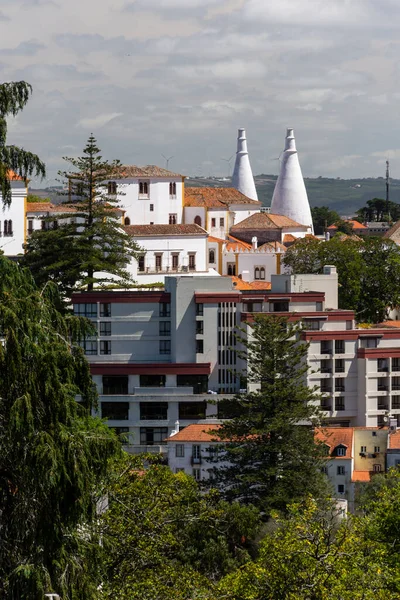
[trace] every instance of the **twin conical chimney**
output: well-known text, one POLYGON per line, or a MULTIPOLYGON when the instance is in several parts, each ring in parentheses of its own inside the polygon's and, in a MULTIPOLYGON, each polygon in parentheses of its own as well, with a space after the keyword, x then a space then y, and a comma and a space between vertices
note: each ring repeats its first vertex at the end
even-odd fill
POLYGON ((253 176, 248 154, 247 147, 246 134, 245 129, 241 128, 238 131, 237 150, 232 182, 233 187, 248 197, 254 200, 258 200, 258 198, 253 176))
POLYGON ((294 133, 292 128, 288 128, 285 143, 285 148, 281 156, 281 163, 279 176, 275 188, 272 200, 271 209, 271 213, 286 216, 303 225, 309 226, 312 233, 313 231, 313 225, 310 207, 306 190, 298 158, 295 141, 294 133))

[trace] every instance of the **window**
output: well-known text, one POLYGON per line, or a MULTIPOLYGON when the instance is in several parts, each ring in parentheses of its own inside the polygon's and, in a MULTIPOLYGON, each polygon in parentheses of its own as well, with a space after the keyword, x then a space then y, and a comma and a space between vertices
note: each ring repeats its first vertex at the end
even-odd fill
POLYGON ((211 220, 211 227, 216 227, 216 220, 217 219, 213 218, 211 220))
POLYGON ((85 355, 97 355, 98 351, 97 341, 85 340, 79 343, 79 345, 83 348, 85 355))
POLYGON ((220 223, 220 227, 224 227, 224 218, 220 218, 219 225, 220 223))
POLYGON ((149 184, 148 182, 140 181, 139 184, 139 197, 148 197, 149 195, 149 184))
POLYGON ((194 394, 207 393, 208 389, 208 375, 181 375, 177 374, 177 387, 192 387, 194 394))
POLYGON ((367 451, 367 447, 365 446, 361 446, 360 451, 362 453, 366 453, 367 451))
POLYGON ((378 372, 387 372, 388 370, 388 361, 385 359, 379 359, 379 357, 377 362, 378 366, 378 372))
POLYGON ((167 355, 171 354, 171 344, 170 340, 160 340, 159 345, 159 353, 162 355, 167 355))
POLYGON ((243 305, 244 312, 262 312, 262 302, 254 302, 248 301, 250 302, 245 302, 243 305))
POLYGON ((343 359, 335 359, 335 373, 344 373, 345 371, 345 363, 343 359))
POLYGON ((129 427, 110 427, 120 439, 121 444, 125 445, 129 443, 129 427))
POLYGON ((345 352, 345 345, 343 340, 335 340, 335 353, 340 354, 346 353, 345 352))
POLYGON ((111 303, 100 303, 100 317, 111 317, 111 303))
POLYGON ((163 270, 162 269, 162 253, 158 253, 156 254, 155 255, 155 266, 157 271, 163 270))
POLYGON ((169 224, 177 224, 177 214, 173 213, 169 214, 169 224))
POLYGON ((209 252, 209 263, 214 264, 215 264, 215 251, 214 249, 210 249, 209 252))
POLYGON ((102 379, 103 389, 103 395, 128 395, 128 375, 114 375, 108 376, 104 375, 102 379))
POLYGON ((153 212, 154 210, 154 204, 150 204, 149 209, 150 212, 153 212))
POLYGON ((320 352, 322 354, 330 354, 332 351, 332 346, 330 341, 321 341, 321 345, 320 352))
POLYGON ((173 270, 177 270, 179 266, 179 254, 177 253, 172 253, 172 268, 173 270))
POLYGON ((196 316, 203 316, 204 314, 204 304, 202 303, 197 303, 196 306, 196 316))
POLYGON ((322 312, 323 308, 323 303, 321 302, 316 302, 316 311, 318 312, 322 312))
POLYGON ((188 254, 189 264, 189 270, 195 270, 196 268, 196 264, 195 260, 196 256, 195 253, 190 253, 188 254))
POLYGON ((138 258, 138 271, 140 272, 144 272, 145 270, 145 257, 144 255, 140 255, 138 258))
POLYGON ((171 322, 169 321, 160 321, 159 324, 159 336, 170 336, 171 334, 171 322))
POLYGON ((192 448, 192 456, 194 460, 198 459, 199 461, 201 458, 201 446, 199 445, 193 445, 192 448))
POLYGON ((392 390, 396 391, 399 390, 400 390, 400 377, 393 377, 392 380, 392 390))
POLYGON ((194 479, 197 481, 201 481, 201 470, 196 468, 194 468, 192 472, 193 474, 194 479))
POLYGON ((352 328, 352 322, 351 320, 347 320, 346 323, 346 330, 351 330, 352 328))
POLYGON ((125 226, 129 226, 131 223, 130 219, 129 217, 125 217, 124 222, 125 226))
POLYGON ((33 219, 29 219, 28 222, 28 234, 32 234, 33 232, 33 219))
POLYGON ((227 275, 230 276, 236 276, 236 264, 234 263, 227 263, 227 275))
POLYGON ((335 400, 335 410, 338 411, 344 411, 345 409, 345 399, 342 397, 336 397, 335 400))
POLYGON ((265 280, 265 268, 263 267, 255 267, 254 274, 254 279, 259 280, 265 280))
POLYGON ((170 197, 176 197, 176 182, 170 182, 169 185, 169 193, 170 197))
POLYGON ((103 419, 114 420, 129 420, 129 402, 101 402, 101 415, 103 419))
POLYGON ((313 330, 315 331, 320 330, 320 321, 313 319, 304 319, 303 321, 303 325, 304 329, 309 330, 313 330))
POLYGON ((111 336, 111 322, 100 322, 100 336, 111 336))
POLYGON ((340 391, 338 392, 345 391, 345 379, 343 378, 336 378, 335 381, 335 391, 340 391))
POLYGON ((397 396, 392 396, 392 409, 400 409, 400 396, 396 395, 397 396))
POLYGON ((147 445, 162 444, 168 436, 168 427, 141 427, 140 430, 140 445, 147 445))
MULTIPOLYGON (((47 230, 48 228, 48 222, 44 220, 42 220, 41 223, 41 230, 47 230)), ((5 221, 4 224, 4 235, 8 235, 6 233, 6 225, 7 221, 5 221)), ((8 228, 8 225, 7 226, 8 228)))
POLYGON ((166 380, 166 376, 165 375, 143 374, 144 375, 140 375, 140 387, 165 387, 166 380))
POLYGON ((200 321, 196 321, 196 334, 199 335, 203 335, 204 333, 204 324, 202 320, 198 320, 200 321))
POLYGON ((140 420, 164 420, 168 419, 168 402, 140 402, 140 420))
POLYGON ((272 302, 270 305, 270 311, 273 312, 288 312, 289 310, 289 302, 285 301, 280 301, 278 302, 272 302))
POLYGON ((329 360, 321 360, 320 363, 320 369, 321 373, 331 373, 332 371, 331 365, 331 361, 329 360))
POLYGON ((82 303, 78 304, 74 304, 74 313, 76 316, 80 316, 88 318, 96 318, 97 316, 97 303, 82 303))
POLYGON ((345 446, 339 445, 336 449, 336 456, 345 456, 346 454, 346 448, 345 446))
POLYGON ((377 346, 377 339, 375 338, 370 338, 364 337, 360 339, 360 347, 363 348, 376 348, 377 346))
POLYGON ((196 353, 199 354, 203 354, 204 352, 204 341, 202 340, 196 340, 196 353))
POLYGON ((376 472, 380 472, 381 470, 381 465, 379 464, 374 464, 373 467, 373 471, 376 472))
POLYGON ((179 402, 179 419, 186 420, 190 419, 191 420, 204 419, 206 415, 206 402, 179 402))
POLYGON ((170 317, 170 303, 161 302, 159 306, 159 316, 162 317, 170 317))
MULTIPOLYGON (((12 236, 13 234, 12 220, 5 220, 4 223, 4 236, 12 236)), ((41 222, 44 223, 44 221, 41 222)))
POLYGON ((338 466, 337 469, 337 475, 345 475, 345 467, 343 466, 338 466))
POLYGON ((374 449, 374 453, 380 453, 380 446, 375 446, 374 449))
POLYGON ((117 194, 117 186, 116 182, 109 181, 108 184, 108 193, 109 195, 113 195, 117 194))
POLYGON ((176 444, 175 449, 175 456, 178 458, 183 458, 185 455, 185 448, 184 444, 176 444))
POLYGON ((338 493, 343 494, 345 491, 345 486, 343 484, 339 484, 338 487, 338 493))
POLYGON ((201 217, 197 215, 194 219, 194 224, 196 224, 200 226, 201 228, 202 224, 202 220, 201 217))
POLYGON ((111 341, 100 341, 100 355, 111 355, 111 341))
POLYGON ((392 370, 395 371, 400 371, 400 359, 398 358, 393 358, 392 361, 392 370))

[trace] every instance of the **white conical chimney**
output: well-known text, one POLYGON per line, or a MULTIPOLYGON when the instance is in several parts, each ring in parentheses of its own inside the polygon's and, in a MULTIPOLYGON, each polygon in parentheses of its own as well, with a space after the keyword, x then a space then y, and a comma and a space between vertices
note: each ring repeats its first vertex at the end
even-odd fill
POLYGON ((313 226, 311 212, 307 194, 298 158, 293 130, 292 128, 288 128, 285 143, 285 148, 282 154, 280 172, 275 188, 272 200, 271 209, 271 214, 277 214, 286 216, 303 225, 309 226, 313 234, 313 226))
POLYGON ((240 128, 238 131, 237 150, 232 182, 233 187, 248 197, 254 200, 258 200, 257 193, 251 168, 247 148, 246 134, 245 129, 240 128))

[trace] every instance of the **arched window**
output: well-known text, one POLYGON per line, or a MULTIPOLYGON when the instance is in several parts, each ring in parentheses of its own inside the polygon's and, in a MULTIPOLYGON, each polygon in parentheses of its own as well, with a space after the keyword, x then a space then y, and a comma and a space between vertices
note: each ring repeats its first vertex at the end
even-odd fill
POLYGON ((215 251, 214 249, 210 249, 209 252, 209 263, 214 264, 215 262, 215 251))
POLYGON ((197 215, 194 219, 194 223, 200 226, 202 226, 202 221, 201 217, 197 215))
POLYGON ((4 236, 11 236, 13 235, 12 226, 12 220, 5 220, 4 223, 4 227, 3 232, 4 230, 4 236))
POLYGON ((13 235, 13 231, 12 220, 9 220, 8 223, 8 235, 12 236, 13 235))
POLYGON ((127 226, 131 224, 130 218, 129 217, 125 217, 124 222, 125 226, 127 226))
POLYGON ((236 274, 236 267, 235 263, 228 263, 227 266, 227 272, 228 276, 235 276, 236 274))
POLYGON ((7 236, 8 234, 8 220, 4 220, 4 236, 7 236))
POLYGON ((262 280, 265 280, 265 269, 266 268, 262 267, 260 269, 260 277, 258 277, 262 280))
POLYGON ((256 267, 254 271, 254 279, 256 280, 260 279, 260 268, 258 267, 256 267))
POLYGON ((171 197, 175 197, 176 195, 176 182, 170 182, 169 187, 169 194, 171 197))

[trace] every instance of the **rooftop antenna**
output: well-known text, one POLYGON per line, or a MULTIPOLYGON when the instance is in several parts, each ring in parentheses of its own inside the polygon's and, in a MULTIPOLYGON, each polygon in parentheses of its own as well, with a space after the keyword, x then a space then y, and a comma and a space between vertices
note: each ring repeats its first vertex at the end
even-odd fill
POLYGON ((169 167, 169 161, 173 158, 175 157, 173 156, 167 157, 163 154, 160 155, 165 159, 166 163, 166 167, 167 171, 169 167))
POLYGON ((221 157, 221 161, 222 160, 228 163, 229 167, 229 171, 228 176, 229 178, 231 175, 231 170, 232 172, 231 165, 231 161, 234 156, 233 154, 229 159, 221 157))
POLYGON ((390 221, 390 210, 389 191, 389 160, 386 160, 386 209, 388 221, 390 221))

